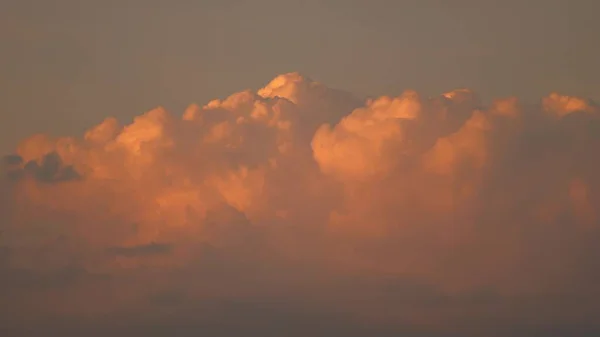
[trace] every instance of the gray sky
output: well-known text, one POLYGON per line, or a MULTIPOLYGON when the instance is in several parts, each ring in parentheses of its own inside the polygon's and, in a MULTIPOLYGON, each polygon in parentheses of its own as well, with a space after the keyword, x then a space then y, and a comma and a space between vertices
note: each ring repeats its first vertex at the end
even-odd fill
POLYGON ((396 94, 406 88, 414 88, 430 95, 459 87, 472 87, 485 98, 512 94, 533 100, 551 91, 594 98, 600 97, 599 67, 600 49, 596 43, 600 22, 594 18, 600 6, 596 1, 470 1, 332 0, 284 1, 264 0, 148 1, 5 0, 0 3, 0 95, 3 111, 0 126, 0 152, 10 152, 20 139, 37 132, 65 135, 77 134, 108 116, 115 116, 124 121, 160 104, 177 114, 191 102, 203 103, 243 89, 260 87, 280 72, 299 71, 330 86, 364 94, 396 94))

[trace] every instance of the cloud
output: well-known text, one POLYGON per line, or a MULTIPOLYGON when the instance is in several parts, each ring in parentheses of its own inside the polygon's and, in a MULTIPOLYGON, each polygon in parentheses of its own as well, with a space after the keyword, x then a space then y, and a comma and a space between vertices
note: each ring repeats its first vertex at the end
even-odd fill
POLYGON ((129 247, 109 247, 108 252, 115 255, 126 256, 146 256, 160 254, 168 254, 171 250, 171 246, 167 244, 162 244, 153 242, 148 244, 129 247))
POLYGON ((56 331, 76 329, 138 334, 148 331, 219 331, 224 335, 240 335, 240 331, 293 336, 292 328, 312 334, 377 335, 405 333, 432 335, 479 335, 501 330, 505 335, 530 335, 553 329, 594 329, 600 274, 600 221, 600 162, 594 154, 600 146, 600 108, 589 100, 552 93, 533 104, 509 96, 484 104, 473 90, 458 89, 430 98, 413 91, 363 100, 294 72, 277 76, 262 89, 241 91, 201 106, 192 104, 179 117, 158 106, 125 125, 110 117, 90 129, 81 138, 32 135, 1 162, 4 178, 0 183, 0 256, 1 292, 13 300, 0 304, 0 311, 12 320, 6 326, 16 335, 26 324, 56 331))

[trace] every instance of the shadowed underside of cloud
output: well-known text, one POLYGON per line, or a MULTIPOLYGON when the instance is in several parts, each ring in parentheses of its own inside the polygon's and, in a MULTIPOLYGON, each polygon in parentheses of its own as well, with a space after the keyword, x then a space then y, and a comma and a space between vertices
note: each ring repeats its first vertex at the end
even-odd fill
POLYGON ((109 253, 119 256, 131 256, 129 257, 138 256, 143 256, 169 253, 171 250, 171 246, 167 244, 161 244, 152 242, 152 243, 130 247, 110 247, 108 250, 109 253))
POLYGON ((0 182, 0 288, 3 335, 112 335, 133 336, 191 335, 363 336, 482 336, 570 336, 596 332, 600 275, 599 181, 600 109, 589 100, 552 93, 533 105, 512 97, 498 99, 485 107, 474 92, 463 88, 430 98, 413 91, 363 100, 295 73, 279 75, 258 92, 246 90, 201 106, 191 105, 180 118, 159 107, 124 125, 109 117, 80 138, 36 135, 24 140, 2 163, 4 177, 0 182))

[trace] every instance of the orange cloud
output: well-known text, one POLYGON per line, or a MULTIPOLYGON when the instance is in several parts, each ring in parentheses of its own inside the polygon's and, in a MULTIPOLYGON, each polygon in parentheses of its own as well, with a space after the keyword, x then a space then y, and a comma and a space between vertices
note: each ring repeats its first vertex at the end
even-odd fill
POLYGON ((296 73, 279 75, 258 92, 247 90, 201 105, 190 105, 180 117, 159 107, 136 118, 127 126, 110 117, 78 138, 35 135, 23 141, 12 156, 5 157, 1 187, 0 293, 14 299, 0 306, 17 324, 54 317, 88 319, 99 324, 101 316, 133 321, 188 322, 196 310, 218 321, 217 306, 237 301, 286 303, 286 307, 334 315, 361 324, 441 330, 477 325, 503 326, 527 321, 542 325, 588 323, 598 308, 593 299, 600 272, 594 261, 599 255, 599 163, 594 153, 600 146, 600 109, 587 100, 552 93, 537 104, 527 104, 514 97, 497 99, 486 107, 472 90, 460 89, 429 98, 412 91, 362 101, 352 95, 329 87, 296 73))

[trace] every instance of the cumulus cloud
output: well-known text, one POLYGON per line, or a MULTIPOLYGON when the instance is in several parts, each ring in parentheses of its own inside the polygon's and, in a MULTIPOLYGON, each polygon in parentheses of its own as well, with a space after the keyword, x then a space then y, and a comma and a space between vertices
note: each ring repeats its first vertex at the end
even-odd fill
POLYGON ((11 300, 0 303, 10 334, 32 324, 47 329, 76 329, 138 334, 166 330, 194 335, 199 329, 238 336, 242 331, 289 336, 307 334, 378 335, 404 333, 480 335, 484 332, 531 334, 575 325, 594 329, 599 280, 600 235, 600 162, 595 155, 600 146, 600 109, 589 100, 552 93, 534 105, 514 97, 496 99, 486 106, 472 90, 458 89, 430 98, 413 91, 363 100, 294 72, 278 76, 258 91, 245 90, 203 105, 190 105, 179 117, 158 106, 123 126, 111 116, 89 130, 81 138, 34 135, 24 140, 2 163, 0 261, 0 294, 11 300))

